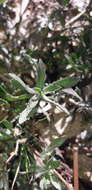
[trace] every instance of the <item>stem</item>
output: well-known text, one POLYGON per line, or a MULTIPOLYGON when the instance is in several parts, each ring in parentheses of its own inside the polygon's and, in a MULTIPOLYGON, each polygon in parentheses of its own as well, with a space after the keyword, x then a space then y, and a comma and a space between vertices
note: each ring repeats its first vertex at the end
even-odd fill
POLYGON ((78 177, 78 147, 73 147, 73 162, 74 176, 74 190, 79 190, 79 186, 78 177))
MULTIPOLYGON (((69 184, 56 170, 57 169, 53 169, 52 172, 64 183, 67 189, 68 190, 74 190, 72 184, 69 184)), ((40 155, 38 151, 35 151, 34 154, 36 156, 36 160, 37 160, 39 165, 42 166, 44 164, 42 159, 41 159, 40 155)))
POLYGON ((85 12, 85 10, 84 10, 78 14, 66 23, 65 26, 66 27, 71 24, 77 21, 85 12))
POLYGON ((72 184, 70 184, 57 172, 54 168, 53 172, 54 170, 54 174, 56 174, 59 179, 64 183, 67 189, 68 190, 74 190, 72 184))

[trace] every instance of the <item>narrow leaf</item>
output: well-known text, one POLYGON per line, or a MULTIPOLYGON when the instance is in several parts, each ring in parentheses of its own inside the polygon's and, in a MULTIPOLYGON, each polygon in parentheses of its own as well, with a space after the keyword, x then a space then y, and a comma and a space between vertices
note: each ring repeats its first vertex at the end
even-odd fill
POLYGON ((31 94, 35 94, 35 91, 27 85, 21 80, 21 78, 16 75, 12 73, 9 73, 9 76, 18 82, 27 92, 31 94))
POLYGON ((65 93, 72 95, 79 99, 81 101, 83 101, 81 97, 71 88, 69 88, 61 90, 65 93))
POLYGON ((30 96, 27 94, 22 95, 18 96, 13 96, 7 93, 5 97, 5 100, 12 102, 15 101, 19 101, 28 99, 30 96))
POLYGON ((59 81, 54 82, 43 89, 44 93, 52 92, 60 89, 61 88, 69 88, 75 86, 79 81, 79 79, 74 77, 66 77, 66 78, 58 80, 59 81))
POLYGON ((66 139, 63 137, 59 138, 57 138, 52 141, 52 142, 48 147, 48 151, 53 150, 57 147, 61 146, 65 141, 66 139))
POLYGON ((3 98, 0 98, 0 101, 3 102, 7 103, 7 101, 12 101, 10 102, 14 101, 18 101, 28 99, 30 96, 27 94, 22 95, 18 96, 13 96, 7 92, 5 88, 1 86, 0 87, 0 96, 3 98))
POLYGON ((29 115, 30 113, 33 109, 34 108, 35 108, 38 103, 38 99, 37 101, 36 96, 33 96, 29 101, 27 107, 20 113, 19 120, 19 124, 21 124, 25 122, 25 121, 29 119, 29 115))
POLYGON ((52 154, 52 153, 55 149, 56 148, 60 146, 64 143, 66 139, 63 137, 55 139, 54 139, 50 145, 46 148, 46 150, 41 153, 41 156, 44 160, 47 159, 48 156, 52 154))
POLYGON ((38 64, 37 69, 37 73, 36 86, 37 87, 42 89, 43 88, 46 77, 45 70, 45 64, 44 66, 43 62, 40 61, 38 64))
POLYGON ((7 92, 4 87, 0 86, 0 96, 5 96, 3 95, 7 94, 7 92))
POLYGON ((0 102, 7 103, 7 101, 2 98, 0 98, 0 102))

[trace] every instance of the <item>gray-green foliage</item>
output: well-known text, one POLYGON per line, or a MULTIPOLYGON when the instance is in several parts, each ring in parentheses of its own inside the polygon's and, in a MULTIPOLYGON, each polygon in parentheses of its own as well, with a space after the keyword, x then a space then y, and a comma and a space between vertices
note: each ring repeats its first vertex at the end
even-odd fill
MULTIPOLYGON (((28 85, 17 75, 13 73, 9 73, 10 78, 12 78, 10 88, 6 88, 2 83, 0 86, 0 94, 1 98, 0 99, 2 103, 8 105, 8 104, 12 104, 16 105, 15 108, 16 111, 13 119, 17 122, 17 126, 14 130, 12 126, 13 120, 10 122, 4 118, 0 123, 3 128, 4 129, 0 131, 0 141, 5 143, 8 139, 8 142, 12 142, 12 147, 11 145, 7 144, 6 149, 10 146, 10 150, 11 149, 15 147, 15 151, 14 156, 18 155, 19 148, 20 148, 19 158, 17 165, 15 166, 14 173, 15 173, 14 178, 12 185, 12 189, 14 186, 16 182, 17 184, 17 179, 19 175, 19 171, 21 167, 24 172, 25 172, 25 176, 24 179, 29 178, 31 172, 31 175, 35 174, 35 179, 40 178, 39 188, 43 190, 44 188, 47 189, 52 186, 59 190, 62 190, 63 187, 61 182, 59 180, 54 174, 53 172, 55 168, 59 167, 60 163, 59 161, 58 161, 53 157, 55 148, 59 146, 64 143, 65 139, 61 137, 54 140, 40 155, 43 164, 40 166, 36 164, 34 155, 30 154, 28 149, 29 143, 30 142, 35 145, 36 139, 34 136, 27 135, 26 140, 28 144, 22 143, 21 142, 21 139, 25 138, 22 135, 21 125, 32 117, 33 118, 37 113, 39 108, 40 108, 42 113, 44 113, 48 120, 48 110, 45 110, 43 105, 42 107, 41 103, 42 101, 46 103, 48 103, 55 106, 62 111, 69 115, 70 114, 66 107, 62 105, 59 104, 54 98, 54 97, 57 92, 62 93, 66 93, 70 89, 69 93, 73 95, 78 98, 80 97, 72 90, 71 90, 73 86, 74 86, 78 83, 79 79, 75 77, 65 77, 54 82, 50 84, 46 84, 46 71, 44 63, 41 61, 36 64, 36 77, 35 82, 36 80, 35 86, 32 88, 28 85), (11 95, 11 89, 15 91, 11 95), (18 92, 20 94, 15 94, 18 92), (21 104, 21 109, 19 104, 21 104), (21 144, 21 149, 20 147, 20 143, 21 144), (66 90, 66 92, 63 91, 66 90), (15 145, 16 142, 16 147, 15 145)), ((33 188, 35 188, 35 183, 33 183, 33 188)), ((22 177, 19 177, 19 182, 21 178, 22 177)), ((24 185, 23 182, 22 185, 24 185)))
MULTIPOLYGON (((25 109, 20 113, 19 118, 19 124, 21 124, 23 123, 30 118, 31 113, 33 110, 37 111, 37 108, 40 106, 39 103, 42 100, 46 102, 54 105, 58 108, 62 110, 67 114, 69 114, 69 112, 66 108, 62 106, 57 102, 53 99, 53 93, 60 90, 61 89, 68 88, 72 87, 78 83, 79 79, 74 77, 67 77, 54 82, 53 83, 46 86, 45 82, 46 76, 45 71, 45 67, 43 63, 42 62, 38 62, 37 67, 37 75, 36 84, 34 88, 31 88, 22 81, 17 75, 13 74, 9 74, 12 79, 19 84, 19 87, 21 87, 29 94, 31 98, 29 100, 25 109), (50 93, 50 96, 47 95, 50 93)), ((25 99, 29 96, 24 95, 24 96, 22 94, 22 97, 20 95, 19 100, 23 98, 24 97, 25 99)), ((42 111, 44 114, 43 110, 42 111)))
MULTIPOLYGON (((91 6, 88 8, 88 12, 83 15, 76 21, 66 28, 67 21, 75 17, 79 12, 75 6, 74 10, 70 3, 68 8, 69 0, 58 0, 60 7, 54 6, 55 10, 48 20, 49 22, 47 27, 42 29, 41 33, 37 32, 40 26, 32 16, 34 22, 29 18, 30 23, 27 19, 23 22, 21 12, 20 15, 20 23, 14 25, 14 27, 7 28, 7 22, 14 21, 16 15, 14 15, 13 8, 16 9, 16 1, 8 1, 10 2, 3 10, 1 5, 0 24, 0 44, 1 42, 0 51, 0 60, 3 55, 3 60, 0 64, 0 149, 2 161, 5 156, 1 152, 6 152, 9 159, 10 156, 9 167, 10 176, 14 176, 13 185, 15 189, 15 182, 19 190, 20 189, 24 189, 28 190, 28 188, 32 187, 33 190, 44 189, 55 187, 55 189, 65 190, 65 188, 55 175, 54 176, 52 170, 59 166, 60 162, 54 159, 54 149, 63 144, 65 139, 61 137, 52 142, 43 152, 42 143, 39 143, 39 138, 36 138, 37 133, 29 129, 33 126, 29 124, 33 121, 31 121, 38 112, 39 108, 49 121, 49 116, 48 112, 45 108, 46 103, 56 106, 60 110, 69 115, 70 113, 67 106, 60 104, 57 97, 63 95, 65 97, 66 105, 68 101, 70 107, 75 108, 81 104, 78 103, 81 101, 85 107, 85 102, 82 102, 85 94, 82 94, 86 85, 85 81, 88 80, 92 72, 92 54, 91 56, 92 48, 92 35, 90 30, 91 26, 91 18, 90 14, 91 6), (30 47, 29 34, 32 34, 34 45, 36 46, 36 50, 28 50, 32 54, 34 58, 42 58, 43 61, 36 62, 36 73, 35 84, 32 88, 23 81, 22 74, 27 68, 30 70, 30 63, 22 59, 24 55, 21 54, 21 50, 27 52, 26 47, 30 47), (46 83, 47 78, 45 69, 44 61, 50 73, 53 73, 53 68, 59 71, 58 74, 59 75, 58 80, 55 79, 53 83, 46 83), (12 66, 15 73, 9 73, 10 79, 8 87, 7 88, 8 76, 7 81, 2 81, 1 75, 4 75, 7 71, 6 67, 1 66, 6 64, 12 71, 12 66), (36 162, 37 158, 34 157, 34 153, 38 148, 41 152, 40 156, 44 165, 38 166, 36 162), (28 24, 26 28, 28 39, 25 34, 20 36, 20 28, 26 26, 26 21, 28 24), (84 78, 83 89, 81 84, 79 88, 71 88, 75 86, 84 78), (4 39, 1 39, 1 32, 4 29, 5 34, 4 39), (40 178, 39 183, 39 187, 37 182, 37 178, 40 178), (72 97, 72 102, 69 102, 69 97, 72 97), (25 143, 21 143, 23 139, 26 139, 25 143), (15 30, 16 34, 11 32, 15 30), (55 31, 54 26, 56 22, 55 31), (58 26, 58 20, 59 22, 59 29, 58 26), (43 36, 42 39, 41 41, 41 35, 43 36), (11 158, 14 153, 16 154, 11 158), (83 29, 83 23, 85 27, 83 29), (73 100, 79 100, 75 102, 73 100), (8 10, 8 5, 10 6, 8 10), (31 185, 29 183, 31 181, 31 185)), ((1 168, 5 170, 6 174, 1 172, 0 186, 6 188, 8 183, 8 173, 6 172, 7 168, 1 168), (4 185, 6 179, 6 184, 4 185)), ((4 4, 4 0, 0 0, 0 4, 4 4)), ((49 1, 46 1, 46 4, 53 3, 49 1)), ((12 183, 11 178, 9 178, 10 185, 12 183)), ((37 15, 39 15, 39 10, 37 10, 37 15)), ((31 56, 27 55, 29 58, 31 61, 31 56)), ((88 97, 88 91, 85 97, 88 97)), ((3 163, 6 165, 6 159, 3 163)), ((39 5, 35 7, 39 9, 39 5)), ((21 7, 26 11, 25 7, 21 7)), ((0 169, 2 166, 2 162, 1 162, 0 169)), ((37 3, 41 1, 34 1, 37 3)), ((42 4, 42 6, 46 7, 42 4)))

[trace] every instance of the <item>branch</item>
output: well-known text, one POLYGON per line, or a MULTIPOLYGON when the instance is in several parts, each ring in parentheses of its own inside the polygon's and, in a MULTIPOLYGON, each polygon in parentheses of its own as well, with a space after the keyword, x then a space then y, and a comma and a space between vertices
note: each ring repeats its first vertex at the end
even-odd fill
POLYGON ((86 11, 84 9, 82 12, 78 14, 66 23, 65 26, 66 28, 68 26, 79 19, 86 11))

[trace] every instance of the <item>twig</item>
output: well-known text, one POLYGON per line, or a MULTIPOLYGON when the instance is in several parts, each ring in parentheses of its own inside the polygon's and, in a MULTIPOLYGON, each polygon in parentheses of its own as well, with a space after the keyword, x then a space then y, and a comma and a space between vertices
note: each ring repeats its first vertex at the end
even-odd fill
POLYGON ((74 190, 79 190, 79 186, 78 177, 78 147, 73 147, 73 161, 74 175, 74 190))
POLYGON ((59 179, 64 183, 67 188, 67 190, 74 190, 72 185, 66 182, 66 181, 54 168, 53 172, 54 170, 54 174, 56 174, 59 179))
POLYGON ((85 10, 82 11, 82 12, 78 14, 66 23, 65 26, 66 27, 74 22, 80 18, 85 12, 85 10))
POLYGON ((13 157, 16 156, 17 156, 19 148, 19 144, 25 144, 27 140, 27 138, 22 138, 24 139, 18 139, 16 142, 16 146, 14 151, 10 153, 10 155, 8 159, 7 158, 6 163, 7 165, 9 161, 10 162, 13 157))
POLYGON ((19 162, 16 172, 14 178, 12 185, 11 190, 13 190, 17 177, 20 169, 20 164, 22 163, 19 162))

